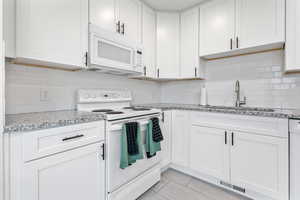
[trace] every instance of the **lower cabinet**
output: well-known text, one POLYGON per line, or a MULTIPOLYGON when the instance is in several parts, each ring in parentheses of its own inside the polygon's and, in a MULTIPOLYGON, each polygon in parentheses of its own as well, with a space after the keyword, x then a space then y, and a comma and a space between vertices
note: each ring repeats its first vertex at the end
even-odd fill
POLYGON ((171 136, 172 126, 172 111, 163 111, 163 115, 161 123, 161 127, 163 134, 164 139, 161 144, 162 148, 162 160, 161 164, 162 168, 166 168, 171 162, 171 151, 172 153, 171 144, 172 140, 171 136))
POLYGON ((237 132, 235 132, 233 137, 234 141, 231 148, 231 182, 232 184, 248 190, 257 192, 273 198, 283 200, 288 199, 288 140, 284 138, 280 138, 237 132))
POLYGON ((92 200, 105 200, 105 162, 101 156, 101 143, 95 144, 69 151, 26 163, 23 168, 22 199, 27 200, 71 200, 81 200, 85 199, 92 200))
POLYGON ((172 163, 175 168, 196 177, 210 182, 255 199, 272 200, 288 200, 289 189, 288 182, 289 178, 288 167, 288 119, 274 119, 258 117, 252 117, 226 114, 209 114, 196 112, 175 110, 172 114, 172 163))
POLYGON ((204 174, 219 178, 223 180, 228 182, 230 180, 229 173, 229 160, 230 146, 225 144, 228 142, 227 138, 226 131, 221 129, 196 126, 192 126, 190 134, 190 146, 189 150, 190 158, 190 168, 195 171, 204 174))
POLYGON ((172 112, 172 163, 185 167, 189 166, 188 165, 189 160, 188 155, 189 155, 188 151, 189 133, 190 126, 189 119, 189 113, 190 112, 177 110, 172 112))

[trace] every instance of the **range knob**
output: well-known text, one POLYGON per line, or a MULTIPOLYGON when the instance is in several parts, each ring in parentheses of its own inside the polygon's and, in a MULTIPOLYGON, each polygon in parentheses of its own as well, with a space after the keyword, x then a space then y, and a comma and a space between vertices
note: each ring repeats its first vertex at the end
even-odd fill
POLYGON ((104 95, 105 99, 106 98, 110 96, 107 94, 104 95))

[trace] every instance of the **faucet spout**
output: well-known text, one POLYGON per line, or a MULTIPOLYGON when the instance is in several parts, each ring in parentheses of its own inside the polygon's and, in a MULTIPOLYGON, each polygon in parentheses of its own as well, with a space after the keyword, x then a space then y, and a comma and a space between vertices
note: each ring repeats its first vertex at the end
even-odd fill
POLYGON ((237 107, 241 107, 241 105, 245 105, 246 103, 246 98, 245 96, 243 101, 240 100, 240 84, 239 80, 237 80, 235 86, 236 99, 235 106, 237 107))

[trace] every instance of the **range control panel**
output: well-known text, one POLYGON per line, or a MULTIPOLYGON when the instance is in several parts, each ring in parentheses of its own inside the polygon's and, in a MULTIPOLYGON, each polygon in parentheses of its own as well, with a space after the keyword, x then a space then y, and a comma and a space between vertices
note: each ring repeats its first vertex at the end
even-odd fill
POLYGON ((83 90, 79 90, 78 93, 77 103, 88 103, 107 102, 126 101, 130 101, 132 100, 132 96, 130 91, 114 90, 108 90, 94 89, 90 89, 86 90, 82 89, 83 90))

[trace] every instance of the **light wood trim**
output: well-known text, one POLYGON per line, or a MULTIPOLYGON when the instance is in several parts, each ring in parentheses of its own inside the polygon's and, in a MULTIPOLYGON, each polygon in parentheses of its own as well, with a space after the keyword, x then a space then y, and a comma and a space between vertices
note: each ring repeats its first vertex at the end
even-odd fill
POLYGON ((298 74, 300 73, 300 69, 298 70, 293 70, 285 71, 284 73, 285 75, 298 74))
POLYGON ((200 78, 169 78, 171 79, 165 78, 167 79, 162 78, 158 78, 144 77, 130 77, 131 79, 140 80, 150 81, 157 82, 164 82, 179 81, 187 81, 200 80, 204 80, 206 79, 200 78))
POLYGON ((23 62, 12 61, 11 63, 13 64, 20 65, 28 67, 40 68, 45 69, 59 70, 62 71, 74 72, 82 70, 81 68, 75 69, 71 69, 58 67, 43 65, 35 64, 21 63, 23 62))
POLYGON ((279 48, 277 48, 265 50, 258 51, 246 53, 244 53, 233 55, 224 56, 215 58, 207 58, 209 59, 203 58, 203 59, 207 61, 210 61, 223 59, 235 57, 238 57, 243 56, 256 54, 260 53, 264 53, 269 52, 282 50, 285 48, 283 47, 279 48))

